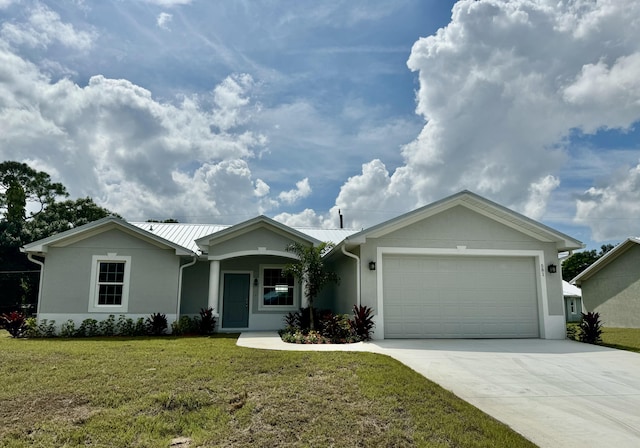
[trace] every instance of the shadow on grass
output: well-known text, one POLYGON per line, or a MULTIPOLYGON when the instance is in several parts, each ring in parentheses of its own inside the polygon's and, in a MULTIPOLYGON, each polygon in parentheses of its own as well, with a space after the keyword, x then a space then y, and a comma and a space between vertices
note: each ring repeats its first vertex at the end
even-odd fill
MULTIPOLYGON (((170 335, 152 336, 108 336, 86 337, 65 337, 43 338, 17 338, 20 340, 30 340, 34 341, 55 340, 56 342, 87 341, 112 342, 144 341, 159 340, 168 340, 166 341, 189 339, 237 339, 241 333, 216 333, 212 335, 192 335, 174 336, 170 335)), ((11 339, 10 335, 7 334, 7 338, 11 339)))

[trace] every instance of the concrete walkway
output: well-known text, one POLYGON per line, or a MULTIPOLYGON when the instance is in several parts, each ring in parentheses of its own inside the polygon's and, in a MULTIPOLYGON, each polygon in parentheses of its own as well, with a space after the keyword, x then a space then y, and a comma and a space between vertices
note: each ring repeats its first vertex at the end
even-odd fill
POLYGON ((572 341, 529 339, 499 340, 386 340, 344 345, 301 345, 283 343, 275 332, 242 333, 238 341, 239 346, 273 350, 366 351, 388 355, 396 359, 514 429, 541 447, 640 447, 640 354, 584 344, 572 341))

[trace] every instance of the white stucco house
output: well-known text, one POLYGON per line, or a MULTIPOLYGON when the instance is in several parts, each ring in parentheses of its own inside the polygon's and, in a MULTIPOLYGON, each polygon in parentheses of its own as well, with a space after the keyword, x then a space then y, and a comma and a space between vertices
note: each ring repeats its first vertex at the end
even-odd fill
POLYGON ((32 261, 42 265, 38 318, 64 322, 70 318, 78 323, 89 317, 101 320, 112 314, 136 318, 164 312, 170 322, 182 315, 196 315, 201 308, 211 306, 219 313, 219 331, 274 330, 283 327, 282 317, 304 305, 301 286, 294 279, 281 276, 283 266, 293 259, 285 249, 292 241, 311 246, 327 240, 337 244, 325 257, 326 264, 340 276, 341 282, 325 289, 315 306, 349 314, 355 303, 372 307, 376 317, 375 338, 565 338, 565 314, 558 253, 584 247, 580 241, 468 191, 464 191, 362 231, 291 228, 262 215, 232 226, 156 223, 130 223, 112 216, 27 245, 23 249, 32 261))

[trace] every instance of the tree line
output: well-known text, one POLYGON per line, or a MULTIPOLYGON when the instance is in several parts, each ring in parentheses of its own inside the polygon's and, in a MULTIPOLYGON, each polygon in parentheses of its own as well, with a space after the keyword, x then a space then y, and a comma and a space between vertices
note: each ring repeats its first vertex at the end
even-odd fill
POLYGON ((111 215, 116 215, 105 208, 99 206, 89 197, 68 200, 69 194, 64 184, 53 181, 48 173, 36 170, 24 163, 13 161, 0 162, 0 313, 19 309, 34 312, 38 294, 39 266, 29 261, 26 255, 19 251, 21 247, 32 242, 111 215))

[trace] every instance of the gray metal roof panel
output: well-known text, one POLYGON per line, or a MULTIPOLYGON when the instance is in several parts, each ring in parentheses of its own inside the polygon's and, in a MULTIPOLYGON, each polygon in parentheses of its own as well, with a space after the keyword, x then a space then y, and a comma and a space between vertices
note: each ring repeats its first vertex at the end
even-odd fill
MULTIPOLYGON (((208 224, 170 223, 142 222, 132 222, 133 225, 195 252, 199 252, 199 249, 195 241, 206 236, 211 235, 231 227, 230 225, 208 224)), ((323 242, 330 242, 337 244, 344 240, 344 238, 359 231, 355 229, 328 229, 297 227, 291 227, 295 230, 323 242)))

